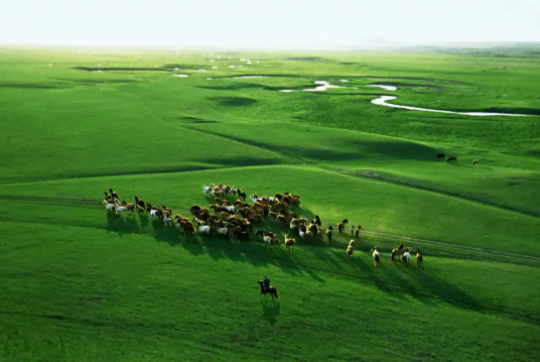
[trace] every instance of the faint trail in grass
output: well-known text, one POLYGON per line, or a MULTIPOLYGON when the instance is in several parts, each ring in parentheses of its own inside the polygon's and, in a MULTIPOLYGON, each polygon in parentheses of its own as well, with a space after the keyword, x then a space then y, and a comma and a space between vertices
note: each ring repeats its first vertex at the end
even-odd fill
POLYGON ((102 204, 101 202, 96 200, 78 199, 69 198, 49 197, 26 196, 10 195, 0 195, 0 200, 26 201, 35 202, 39 202, 69 205, 87 205, 98 206, 102 204))
POLYGON ((368 240, 379 241, 386 243, 391 243, 390 249, 402 242, 409 245, 414 243, 418 249, 422 248, 424 251, 424 246, 428 246, 434 247, 444 252, 444 257, 456 257, 460 254, 464 254, 462 259, 469 259, 515 263, 519 264, 526 263, 526 264, 540 267, 540 257, 485 248, 469 246, 460 244, 456 244, 449 242, 434 240, 402 235, 398 235, 371 231, 362 231, 362 234, 366 234, 368 240), (482 258, 474 258, 475 254, 486 256, 482 258), (501 259, 492 259, 494 257, 501 259))
MULTIPOLYGON (((424 249, 429 248, 429 254, 452 258, 482 260, 494 262, 499 262, 523 264, 524 263, 534 266, 540 266, 540 257, 529 255, 503 251, 495 249, 476 247, 444 241, 429 239, 418 237, 371 231, 362 231, 361 241, 374 241, 380 246, 388 245, 387 249, 382 251, 389 251, 399 243, 404 243, 414 247, 424 249)), ((85 206, 102 207, 102 202, 95 200, 54 197, 46 197, 6 195, 0 195, 0 200, 4 200, 43 203, 54 205, 77 206, 85 206)), ((326 243, 318 245, 308 245, 312 247, 327 247, 341 250, 343 245, 347 244, 350 238, 347 233, 335 235, 332 245, 326 243)), ((369 244, 359 244, 359 250, 369 251, 373 243, 369 244)), ((189 209, 174 209, 173 212, 185 215, 189 215, 189 209)), ((0 221, 10 222, 8 221, 23 222, 26 220, 18 220, 7 217, 0 217, 0 221)), ((87 224, 73 223, 68 225, 72 226, 91 227, 87 224)), ((49 221, 48 223, 55 225, 66 225, 59 222, 49 221)), ((32 223, 39 222, 43 222, 43 220, 33 220, 32 223)))
MULTIPOLYGON (((70 176, 64 177, 46 177, 34 179, 31 179, 24 181, 0 183, 0 187, 7 186, 46 182, 55 181, 62 181, 78 179, 92 178, 115 177, 145 175, 156 175, 174 173, 184 173, 202 171, 219 170, 228 169, 226 170, 235 169, 240 169, 271 166, 276 165, 275 163, 269 162, 266 164, 261 164, 241 166, 231 166, 199 167, 192 167, 173 169, 155 170, 147 171, 121 172, 85 175, 70 176)), ((288 165, 287 163, 282 165, 288 165)))
POLYGON ((339 173, 355 177, 369 179, 373 179, 390 183, 400 185, 453 197, 463 199, 472 202, 501 209, 507 211, 519 213, 523 215, 540 219, 540 214, 536 212, 512 206, 499 203, 493 201, 472 196, 466 194, 449 191, 440 188, 432 187, 420 184, 418 182, 398 177, 391 176, 386 174, 368 170, 362 170, 354 171, 343 169, 323 168, 326 170, 332 170, 339 173))
POLYGON ((195 166, 191 167, 186 167, 172 168, 153 170, 129 171, 123 171, 111 173, 69 175, 61 177, 38 177, 31 179, 25 179, 25 181, 9 182, 0 181, 0 186, 33 183, 52 181, 58 181, 76 179, 108 177, 121 176, 131 176, 135 175, 176 173, 206 170, 224 168, 219 166, 214 167, 208 166, 209 167, 201 166, 195 166))

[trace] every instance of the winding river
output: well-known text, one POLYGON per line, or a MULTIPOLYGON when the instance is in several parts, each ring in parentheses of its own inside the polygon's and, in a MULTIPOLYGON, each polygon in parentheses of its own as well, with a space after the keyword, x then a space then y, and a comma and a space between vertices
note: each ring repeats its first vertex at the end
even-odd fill
MULTIPOLYGON (((433 112, 438 113, 455 114, 473 116, 530 116, 532 115, 486 112, 460 112, 444 110, 440 110, 425 108, 402 105, 395 104, 387 102, 397 99, 397 96, 386 95, 382 95, 377 98, 372 100, 371 103, 376 105, 409 110, 416 111, 433 112)), ((326 81, 314 81, 318 85, 316 88, 306 89, 302 91, 325 91, 332 88, 343 88, 358 89, 354 87, 347 87, 332 85, 326 81)), ((388 91, 396 91, 398 87, 390 84, 369 84, 368 87, 376 87, 384 89, 388 91)), ((281 90, 279 92, 293 92, 296 90, 287 89, 281 90)), ((340 80, 340 82, 347 82, 347 80, 340 80)))
MULTIPOLYGON (((409 106, 390 103, 389 102, 397 99, 397 96, 389 95, 380 95, 379 97, 372 100, 371 103, 375 105, 417 111, 462 115, 473 116, 530 116, 532 115, 488 112, 461 112, 445 110, 441 110, 409 106)), ((359 89, 355 87, 348 87, 330 84, 330 82, 322 80, 318 80, 314 82, 317 86, 314 88, 303 89, 302 91, 309 92, 320 92, 335 88, 340 88, 359 89)), ((395 91, 399 88, 395 85, 389 84, 368 84, 367 87, 377 87, 389 91, 395 91)), ((235 79, 254 78, 264 78, 269 77, 264 75, 247 75, 243 76, 232 77, 235 79)), ((278 91, 280 92, 289 93, 298 91, 300 90, 288 89, 283 89, 278 91)), ((348 82, 348 79, 341 79, 340 82, 348 82)), ((188 75, 183 75, 175 74, 175 76, 186 76, 188 75)), ((207 78, 207 80, 211 80, 213 78, 207 78)))
MULTIPOLYGON (((371 103, 377 105, 410 110, 417 111, 433 112, 438 113, 455 114, 473 116, 529 116, 531 115, 519 114, 498 113, 484 112, 461 112, 424 108, 387 103, 398 98, 396 96, 382 95, 380 97, 372 100, 371 103)), ((398 90, 396 86, 380 84, 368 85, 370 86, 380 87, 387 90, 393 91, 398 90)))

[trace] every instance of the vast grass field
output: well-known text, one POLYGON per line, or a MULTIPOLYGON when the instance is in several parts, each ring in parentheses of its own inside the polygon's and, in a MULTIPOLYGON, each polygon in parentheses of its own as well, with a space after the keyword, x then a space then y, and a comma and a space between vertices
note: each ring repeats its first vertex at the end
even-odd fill
MULTIPOLYGON (((239 361, 385 361, 537 361, 540 355, 540 60, 536 56, 411 53, 199 53, 175 51, 95 50, 2 47, 0 57, 0 361, 239 361), (252 243, 180 234, 143 216, 123 219, 107 214, 102 205, 103 191, 112 187, 128 202, 136 195, 151 203, 168 205, 185 216, 192 204, 209 206, 200 186, 222 182, 259 195, 288 191, 301 196, 302 206, 298 213, 310 218, 318 214, 325 227, 345 219, 364 228, 351 259, 344 254, 350 234, 335 235, 335 241, 297 241, 294 251, 252 243), (523 114, 530 115, 481 117, 412 111, 375 105, 370 102, 381 95, 398 96, 392 103, 440 110, 523 114), (424 252, 425 269, 390 262, 390 251, 401 243, 424 252), (279 301, 260 299, 257 281, 268 274, 279 291, 279 301), (345 87, 305 93, 318 80, 345 87), (377 244, 382 252, 382 265, 375 268, 369 251, 377 244), (435 160, 440 152, 458 157, 456 165, 435 160), (398 86, 395 91, 366 86, 374 83, 398 86)), ((282 238, 287 230, 268 220, 256 227, 275 231, 282 238)))

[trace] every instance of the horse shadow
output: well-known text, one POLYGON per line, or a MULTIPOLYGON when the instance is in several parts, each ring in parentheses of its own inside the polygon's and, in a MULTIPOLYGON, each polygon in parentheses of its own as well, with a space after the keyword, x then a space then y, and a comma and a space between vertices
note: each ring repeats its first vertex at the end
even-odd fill
POLYGON ((159 242, 167 242, 171 247, 181 245, 193 255, 200 255, 204 253, 203 247, 198 239, 194 235, 188 234, 180 234, 176 227, 173 225, 164 225, 161 221, 156 219, 151 221, 153 232, 154 239, 159 242))
POLYGON ((141 230, 144 232, 148 226, 150 221, 149 222, 149 217, 145 214, 139 214, 139 218, 141 223, 141 230))
POLYGON ((106 230, 117 233, 120 237, 124 234, 139 233, 139 225, 135 219, 135 218, 130 215, 125 216, 121 216, 112 212, 107 212, 107 221, 106 230))
POLYGON ((277 321, 277 317, 280 316, 280 305, 279 301, 275 301, 273 300, 269 303, 267 299, 264 299, 260 301, 263 308, 263 316, 267 319, 270 324, 270 325, 274 326, 275 325, 277 321))

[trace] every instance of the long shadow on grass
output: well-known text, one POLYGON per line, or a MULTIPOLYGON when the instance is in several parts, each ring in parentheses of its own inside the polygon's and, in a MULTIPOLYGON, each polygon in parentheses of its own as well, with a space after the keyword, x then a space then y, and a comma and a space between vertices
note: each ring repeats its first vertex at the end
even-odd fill
MULTIPOLYGON (((407 267, 399 261, 394 264, 391 260, 390 255, 391 249, 385 248, 378 248, 381 252, 381 264, 378 268, 373 265, 371 256, 367 264, 359 257, 353 257, 350 261, 346 256, 344 252, 337 255, 337 259, 342 259, 343 263, 347 263, 356 268, 360 269, 360 278, 365 280, 372 284, 379 290, 391 296, 398 298, 403 298, 408 295, 426 304, 434 304, 433 297, 444 301, 461 308, 470 308, 479 310, 490 309, 495 309, 484 306, 472 297, 456 286, 433 276, 427 269, 418 269, 414 264, 407 267)), ((362 237, 355 242, 355 252, 357 256, 360 252, 371 255, 372 240, 362 237)), ((346 243, 338 243, 345 251, 346 243)))
MULTIPOLYGON (((345 152, 332 149, 304 147, 295 147, 271 143, 244 138, 202 129, 197 127, 192 127, 197 131, 221 137, 253 146, 266 149, 277 153, 295 158, 299 158, 314 159, 320 161, 333 161, 356 160, 367 158, 372 153, 377 153, 392 157, 399 159, 409 159, 431 161, 440 150, 420 144, 412 142, 382 141, 375 141, 357 140, 348 142, 355 147, 346 147, 358 150, 355 152, 345 152)), ((220 163, 210 159, 203 162, 220 163)), ((347 140, 342 142, 346 144, 347 140)))
POLYGON ((177 118, 183 121, 183 123, 198 124, 205 124, 220 123, 222 122, 212 120, 208 120, 190 116, 186 116, 177 118))
POLYGON ((56 89, 61 87, 65 85, 64 83, 53 82, 53 83, 40 84, 36 83, 8 83, 0 84, 0 88, 5 88, 26 89, 56 89))
MULTIPOLYGON (((514 114, 535 115, 540 115, 540 109, 534 108, 512 107, 490 107, 492 108, 475 109, 474 112, 478 112, 501 113, 514 114)), ((457 109, 453 111, 460 112, 471 112, 471 110, 457 109)))
MULTIPOLYGON (((171 246, 181 246, 192 254, 197 256, 207 254, 215 260, 228 259, 240 262, 247 262, 258 268, 264 268, 268 266, 274 266, 293 276, 306 274, 320 282, 325 282, 319 275, 308 267, 304 268, 298 264, 291 254, 286 252, 283 247, 270 247, 252 237, 252 242, 248 244, 241 244, 240 242, 221 238, 209 237, 198 237, 194 235, 186 235, 173 226, 166 226, 157 220, 149 219, 146 214, 136 216, 120 217, 113 213, 107 213, 107 224, 106 229, 116 233, 120 236, 131 233, 151 235, 157 242, 166 242, 171 246), (140 221, 141 227, 137 221, 137 217, 140 221)), ((263 223, 262 227, 268 229, 263 223)))
POLYGON ((258 102, 257 100, 251 98, 243 97, 216 97, 214 98, 210 98, 213 100, 219 104, 219 105, 229 107, 234 107, 249 106, 254 104, 258 102))
POLYGON ((280 157, 277 154, 275 159, 262 159, 255 157, 251 157, 247 156, 231 158, 222 159, 218 158, 203 158, 199 160, 201 163, 218 165, 234 167, 257 166, 272 165, 279 165, 287 163, 282 159, 276 157, 280 157))
POLYGON ((92 72, 90 71, 100 71, 104 72, 109 71, 167 71, 170 69, 163 68, 133 67, 74 67, 70 69, 92 72))
POLYGON ((123 234, 127 234, 138 233, 140 229, 139 230, 139 225, 135 218, 130 217, 128 218, 123 218, 116 214, 109 212, 107 214, 107 230, 117 233, 119 236, 123 236, 123 234))
POLYGON ((280 303, 276 301, 268 301, 267 299, 263 299, 262 298, 261 303, 263 310, 263 315, 267 318, 269 323, 273 326, 274 326, 277 321, 277 318, 280 314, 280 303))
MULTIPOLYGON (((147 215, 142 215, 122 218, 112 213, 107 214, 107 229, 122 235, 128 233, 151 234, 157 242, 167 242, 172 247, 181 246, 195 256, 209 255, 213 260, 227 259, 238 262, 249 263, 260 270, 261 276, 253 275, 254 279, 270 273, 264 269, 270 266, 279 268, 292 276, 308 276, 317 282, 325 283, 324 272, 359 280, 374 286, 380 291, 391 297, 407 300, 407 296, 414 298, 426 304, 433 304, 433 298, 437 298, 461 308, 498 311, 497 307, 485 307, 458 287, 434 276, 424 269, 419 269, 414 266, 407 268, 400 263, 391 263, 388 250, 381 248, 383 254, 381 267, 374 267, 371 258, 362 258, 362 253, 370 254, 369 239, 360 238, 355 244, 355 255, 351 260, 345 255, 346 242, 342 241, 344 235, 330 244, 324 239, 301 240, 297 237, 296 250, 289 252, 283 247, 269 247, 253 235, 250 243, 241 243, 237 240, 209 237, 200 237, 193 235, 186 235, 173 226, 166 226, 157 220, 149 220, 147 215), (141 221, 140 227, 137 218, 141 221)), ((253 229, 273 230, 282 241, 284 233, 289 233, 289 229, 272 222, 264 222, 253 229)), ((297 214, 313 216, 309 210, 300 209, 297 214)), ((272 311, 269 311, 269 320, 272 324, 272 311)))

